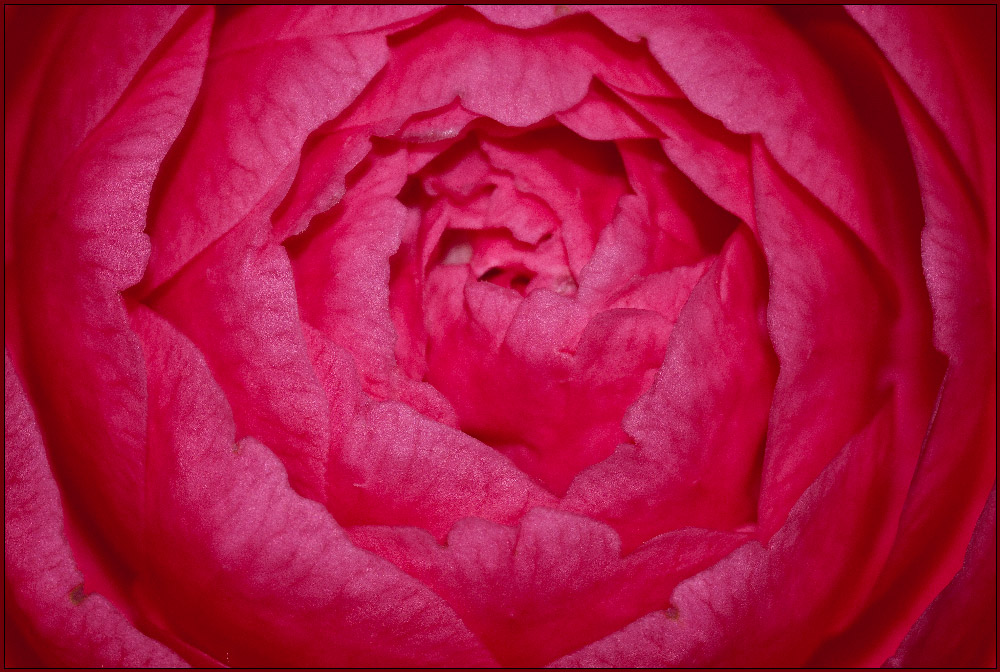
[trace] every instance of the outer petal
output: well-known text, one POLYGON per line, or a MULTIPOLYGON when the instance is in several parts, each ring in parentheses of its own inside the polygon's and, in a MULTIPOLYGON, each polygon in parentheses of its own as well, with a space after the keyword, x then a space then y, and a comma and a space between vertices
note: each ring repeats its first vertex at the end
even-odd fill
MULTIPOLYGON (((156 50, 114 108, 63 167, 43 207, 16 221, 14 270, 18 283, 18 300, 25 332, 27 384, 34 393, 56 472, 65 479, 68 496, 99 528, 122 557, 134 560, 141 534, 145 451, 145 373, 138 341, 129 328, 120 292, 139 281, 149 252, 148 239, 142 234, 151 187, 168 147, 176 138, 196 94, 205 60, 212 19, 210 11, 194 9, 185 14, 156 50)), ((61 67, 73 67, 74 59, 67 59, 61 67)))
POLYGON ((5 527, 5 620, 9 609, 19 616, 32 648, 47 664, 56 666, 111 667, 185 666, 184 661, 165 647, 142 634, 131 625, 122 613, 100 594, 87 592, 63 531, 62 503, 57 485, 50 470, 34 413, 9 358, 5 351, 5 486, 4 497, 5 527))
POLYGON ((996 488, 995 484, 978 521, 966 553, 963 567, 913 626, 894 656, 885 662, 888 667, 996 667, 997 600, 996 555, 996 488))
POLYGON ((910 626, 958 570, 981 503, 995 477, 996 443, 995 219, 987 213, 990 201, 980 203, 949 143, 898 76, 882 68, 901 115, 916 166, 927 223, 922 234, 922 256, 933 310, 935 346, 948 357, 948 365, 900 526, 900 535, 868 612, 844 636, 832 641, 814 662, 819 665, 879 664, 891 655, 910 626), (927 540, 936 541, 929 550, 927 540))
POLYGON ((996 221, 996 88, 997 76, 995 55, 997 50, 997 7, 983 6, 896 6, 846 7, 847 11, 869 34, 930 115, 959 159, 966 177, 972 182, 987 213, 996 221))
POLYGON ((29 32, 29 43, 25 47, 23 64, 32 70, 19 77, 15 69, 13 82, 6 82, 5 92, 14 91, 6 108, 12 115, 4 119, 7 133, 18 128, 22 115, 26 116, 21 144, 16 136, 6 138, 14 143, 4 153, 21 160, 20 164, 11 166, 16 172, 16 213, 20 216, 30 213, 45 199, 65 162, 95 130, 138 79, 142 68, 183 13, 183 8, 159 6, 64 8, 21 7, 8 30, 29 32), (53 123, 50 114, 31 114, 32 110, 59 110, 58 123, 53 123), (115 38, 95 44, 94 35, 111 35, 115 38), (31 20, 38 20, 37 32, 31 34, 31 20), (22 150, 31 153, 23 156, 17 149, 19 145, 22 150))
POLYGON ((743 134, 759 133, 779 164, 817 196, 828 207, 867 242, 880 240, 888 229, 870 216, 873 205, 883 202, 867 156, 868 141, 842 83, 807 41, 772 8, 748 7, 673 7, 648 8, 595 8, 593 12, 616 32, 632 40, 647 37, 652 54, 698 109, 723 122, 730 131, 743 134))
POLYGON ((141 307, 133 316, 150 372, 150 459, 148 551, 149 571, 141 587, 151 618, 226 664, 277 666, 428 665, 486 665, 492 661, 449 608, 418 583, 387 564, 354 547, 322 506, 298 496, 289 488, 284 469, 267 448, 252 438, 234 444, 234 421, 220 389, 214 383, 204 360, 186 339, 155 314, 141 307))

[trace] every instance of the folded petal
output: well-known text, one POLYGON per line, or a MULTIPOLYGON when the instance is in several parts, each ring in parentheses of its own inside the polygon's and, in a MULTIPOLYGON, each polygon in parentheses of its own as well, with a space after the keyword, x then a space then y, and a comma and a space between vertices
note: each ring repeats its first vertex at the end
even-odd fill
POLYGON ((554 504, 554 498, 493 449, 459 431, 436 422, 399 403, 387 402, 372 405, 358 413, 341 449, 330 455, 328 505, 341 524, 410 525, 423 528, 441 539, 460 518, 472 516, 505 524, 513 524, 533 506, 554 504))
POLYGON ((893 317, 899 313, 895 286, 864 246, 807 193, 770 160, 762 150, 755 151, 754 180, 756 216, 771 278, 767 323, 780 368, 772 404, 763 467, 759 516, 765 535, 781 526, 787 512, 849 437, 858 431, 883 392, 883 381, 891 361, 887 346, 893 317))
POLYGON ((239 437, 252 436, 270 446, 282 461, 297 492, 322 502, 325 492, 325 466, 330 438, 327 398, 312 368, 301 326, 292 268, 285 248, 270 241, 270 222, 265 211, 255 210, 240 224, 210 246, 146 301, 196 344, 205 357, 233 407, 239 437))
POLYGON ((302 319, 321 331, 328 339, 352 355, 367 391, 383 398, 390 397, 389 382, 397 368, 395 356, 396 334, 390 309, 390 258, 398 251, 407 221, 407 210, 396 197, 407 179, 405 150, 386 149, 370 153, 352 175, 349 191, 336 207, 319 217, 303 235, 290 239, 286 244, 294 272, 297 300, 302 319))

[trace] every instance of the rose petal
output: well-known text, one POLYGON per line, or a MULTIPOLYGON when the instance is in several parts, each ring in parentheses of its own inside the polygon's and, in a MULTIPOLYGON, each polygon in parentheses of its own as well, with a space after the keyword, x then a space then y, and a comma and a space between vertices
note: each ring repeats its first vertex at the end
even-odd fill
POLYGON ((345 127, 374 124, 388 119, 398 125, 411 115, 447 105, 458 97, 467 110, 493 119, 507 126, 525 127, 538 122, 556 112, 569 109, 582 99, 593 76, 631 91, 647 93, 673 87, 647 51, 617 38, 590 17, 584 14, 526 32, 498 26, 483 19, 481 14, 466 8, 447 8, 411 31, 394 36, 391 62, 369 95, 361 100, 343 121, 345 127), (458 63, 461 67, 443 67, 458 63))
POLYGON ((346 33, 364 32, 390 27, 394 30, 398 30, 426 17, 440 7, 433 5, 336 5, 326 8, 325 12, 317 12, 313 17, 319 20, 323 26, 328 20, 346 33))
POLYGON ((387 402, 373 405, 359 413, 341 449, 330 457, 329 507, 342 524, 373 524, 412 525, 424 528, 441 539, 460 518, 473 516, 505 524, 513 524, 532 506, 554 504, 554 498, 520 472, 505 458, 489 447, 458 431, 424 417, 405 405, 387 402))
POLYGON ((302 318, 324 333, 330 340, 353 355, 367 390, 387 397, 386 385, 396 364, 394 355, 396 335, 391 317, 389 299, 390 257, 397 252, 406 224, 406 208, 395 198, 406 181, 405 151, 372 151, 358 168, 345 197, 334 209, 316 220, 306 233, 286 243, 294 272, 299 306, 302 318))
POLYGON ((575 53, 568 59, 586 63, 593 69, 595 75, 609 86, 618 87, 642 95, 665 95, 683 97, 682 93, 665 74, 644 46, 620 41, 614 35, 587 13, 591 8, 558 5, 554 7, 513 5, 474 6, 475 10, 495 23, 523 29, 535 28, 556 21, 552 27, 554 33, 558 26, 568 44, 564 48, 572 50, 583 50, 583 54, 575 53))
MULTIPOLYGON (((656 234, 652 229, 644 199, 634 195, 625 195, 619 199, 614 216, 600 233, 594 253, 581 273, 578 300, 601 307, 614 295, 646 272, 651 264, 651 249, 655 242, 656 234)), ((663 270, 655 266, 654 270, 663 270)))
POLYGON ((571 132, 551 129, 537 135, 527 134, 511 139, 484 139, 481 145, 494 166, 515 176, 515 186, 520 191, 538 196, 556 213, 562 223, 562 236, 573 275, 578 276, 592 253, 600 232, 612 219, 620 197, 627 193, 628 185, 618 152, 611 143, 596 143, 584 141, 571 132))
POLYGON ((654 311, 664 316, 673 323, 687 301, 691 291, 697 284, 715 259, 709 258, 699 263, 689 266, 679 266, 666 271, 645 276, 631 284, 615 297, 609 308, 631 308, 654 311))
POLYGON ((568 110, 556 113, 556 118, 564 125, 583 137, 595 141, 653 137, 657 135, 656 128, 628 106, 624 104, 618 96, 598 80, 593 80, 585 97, 575 106, 568 110))
MULTIPOLYGON (((633 40, 647 36, 651 52, 697 108, 723 122, 730 131, 742 134, 760 134, 767 149, 779 165, 803 185, 868 245, 882 262, 895 269, 898 257, 916 245, 912 229, 885 225, 886 221, 919 217, 911 173, 893 169, 906 158, 895 151, 902 139, 897 121, 885 110, 866 78, 858 76, 860 62, 853 62, 856 34, 837 35, 848 43, 842 50, 852 55, 839 63, 823 57, 825 51, 842 45, 795 27, 796 10, 745 7, 720 9, 670 7, 651 12, 634 8, 599 8, 592 11, 621 35, 633 40), (885 142, 871 143, 872 133, 880 133, 885 142)), ((808 19, 816 14, 798 12, 808 19)), ((908 272, 915 272, 912 258, 908 272)))
POLYGON ((973 183, 992 220, 996 217, 996 61, 988 56, 996 53, 996 11, 988 6, 928 7, 919 9, 905 6, 867 7, 845 6, 846 10, 871 37, 919 100, 946 137, 949 145, 959 158, 965 174, 973 183))
MULTIPOLYGON (((884 376, 894 378, 897 392, 907 398, 909 406, 904 412, 911 421, 900 425, 900 439, 917 452, 924 418, 928 417, 940 368, 925 338, 930 323, 915 257, 919 246, 915 233, 920 219, 915 182, 905 163, 905 140, 884 91, 868 73, 873 59, 846 17, 836 15, 828 22, 827 15, 784 10, 781 19, 771 10, 756 9, 692 14, 686 9, 671 8, 648 16, 629 9, 601 9, 598 14, 621 34, 632 37, 650 35, 650 49, 695 104, 739 133, 759 133, 773 158, 825 206, 871 253, 873 263, 899 281, 895 322, 884 323, 899 351, 876 356, 888 365, 884 376), (873 135, 885 140, 862 153, 873 135), (914 226, 886 226, 885 222, 914 222, 914 226), (725 35, 730 44, 721 44, 717 36, 725 35)), ((806 482, 815 475, 846 433, 811 455, 816 462, 800 471, 803 481, 785 480, 789 496, 784 499, 765 482, 762 500, 762 522, 772 530, 806 482)), ((761 232, 778 296, 785 272, 774 271, 779 251, 761 232)), ((850 433, 866 411, 860 404, 852 421, 842 415, 836 422, 850 433)), ((776 343, 783 365, 803 359, 805 349, 792 359, 777 338, 776 343)), ((764 478, 783 478, 789 464, 772 474, 767 464, 764 478)), ((773 319, 783 312, 783 299, 770 303, 773 319)), ((779 380, 778 409, 783 405, 783 382, 779 380)), ((888 287, 888 277, 874 281, 875 286, 888 287)), ((843 393, 826 392, 828 398, 843 399, 843 393)), ((802 227, 789 217, 785 226, 802 227)), ((769 444, 780 444, 779 437, 769 437, 769 444)), ((852 390, 865 389, 865 384, 849 386, 852 390)), ((773 416, 775 427, 786 427, 773 416)), ((830 421, 845 408, 827 416, 830 421)), ((775 336, 776 318, 770 328, 775 336)))
MULTIPOLYGON (((438 109, 416 114, 407 119, 396 135, 399 139, 412 143, 437 143, 454 139, 459 136, 463 129, 481 116, 470 112, 461 106, 460 102, 456 99, 438 109)), ((411 167, 409 172, 416 172, 419 168, 411 167)), ((441 150, 433 151, 433 156, 440 154, 441 150)))
POLYGON ((803 663, 821 641, 851 621, 863 604, 885 559, 906 490, 906 481, 898 478, 894 461, 899 454, 892 442, 894 405, 886 402, 871 422, 849 441, 795 505, 786 522, 766 547, 755 541, 745 545, 709 569, 680 584, 672 595, 673 611, 649 614, 615 633, 555 662, 558 667, 628 666, 633 667, 795 666, 803 663))
POLYGON ((12 615, 9 611, 10 607, 6 607, 4 613, 4 628, 3 632, 4 642, 4 666, 8 668, 40 668, 46 664, 36 654, 13 622, 12 615))
POLYGON ((49 665, 91 667, 184 667, 184 661, 164 646, 142 634, 102 595, 86 591, 83 580, 64 535, 62 505, 59 489, 49 467, 35 415, 9 358, 5 351, 5 490, 4 494, 5 532, 5 611, 5 637, 9 607, 18 615, 34 651, 49 665))
POLYGON ((38 401, 37 409, 56 472, 64 476, 69 500, 89 519, 97 524, 106 541, 126 562, 135 562, 141 534, 145 472, 145 375, 139 343, 129 329, 121 292, 140 280, 149 251, 149 241, 143 233, 150 189, 167 149, 176 138, 198 90, 207 50, 212 19, 211 11, 197 10, 183 15, 107 117, 67 161, 41 209, 17 221, 14 238, 18 253, 11 270, 18 282, 25 341, 26 382, 38 401))
POLYGON ((335 452, 340 448, 361 405, 368 399, 362 390, 360 379, 354 361, 349 353, 331 342, 318 330, 303 321, 302 328, 310 358, 317 376, 326 394, 329 405, 330 433, 330 449, 335 452))
POLYGON ((18 156, 15 120, 21 112, 30 115, 31 110, 59 111, 58 123, 52 123, 51 115, 31 115, 22 121, 23 147, 30 151, 30 160, 23 160, 13 167, 16 174, 16 210, 18 217, 23 217, 41 205, 63 165, 109 114, 141 74, 142 64, 157 61, 158 55, 148 61, 184 11, 182 7, 158 6, 106 7, 79 8, 63 7, 52 9, 21 7, 16 32, 24 31, 22 21, 40 20, 27 46, 30 50, 22 62, 29 69, 33 63, 42 65, 24 74, 17 88, 5 88, 5 93, 13 91, 17 102, 5 107, 5 137, 14 144, 6 148, 10 158, 18 156), (114 35, 115 39, 95 45, 93 35, 114 35))
POLYGON ((149 468, 157 477, 149 480, 148 572, 139 588, 161 612, 153 616, 170 624, 175 633, 227 664, 331 666, 436 664, 445 666, 490 664, 492 660, 446 605, 413 579, 404 576, 388 564, 354 547, 320 504, 297 496, 289 487, 283 467, 267 448, 251 437, 234 444, 235 423, 221 391, 212 379, 206 363, 190 342, 152 312, 140 307, 133 315, 133 323, 142 341, 149 371, 150 427, 149 468))
POLYGON ((143 287, 148 292, 173 275, 179 268, 246 217, 286 170, 295 168, 305 138, 322 123, 343 112, 386 61, 385 37, 379 33, 344 34, 344 30, 324 8, 301 7, 249 8, 230 14, 215 33, 199 106, 187 126, 183 139, 172 150, 169 172, 164 175, 155 207, 150 212, 150 235, 153 241, 153 252, 143 287))
POLYGON ((886 661, 886 667, 996 667, 997 596, 996 575, 996 490, 995 484, 977 523, 967 550, 963 567, 916 622, 893 657, 886 661))
MULTIPOLYGON (((660 143, 670 161, 653 164, 662 171, 661 164, 676 166, 704 194, 751 226, 754 224, 750 169, 750 143, 747 137, 730 132, 718 121, 700 112, 688 100, 641 96, 619 92, 622 97, 666 136, 660 143)), ((643 189, 660 189, 675 184, 675 180, 661 181, 646 180, 642 185, 643 189)), ((636 170, 624 149, 623 154, 631 178, 636 170)), ((633 188, 639 188, 633 176, 633 188)))
POLYGON ((508 126, 528 126, 561 109, 569 108, 582 98, 591 76, 590 70, 576 59, 566 58, 564 42, 558 37, 546 36, 539 39, 530 39, 517 31, 498 28, 470 10, 453 8, 439 13, 416 28, 395 38, 388 66, 378 79, 371 95, 362 99, 343 122, 345 127, 370 124, 388 119, 398 119, 399 124, 410 115, 448 105, 458 96, 466 110, 492 118, 508 126), (455 68, 444 64, 461 64, 455 68))
POLYGON ((765 452, 758 519, 766 535, 778 528, 801 493, 816 478, 843 443, 864 423, 880 393, 891 359, 887 351, 892 319, 898 312, 898 292, 868 250, 803 189, 791 181, 761 149, 754 148, 754 184, 757 221, 769 266, 771 282, 768 310, 768 330, 781 367, 775 389, 765 452))
POLYGON ((628 409, 623 424, 636 443, 619 446, 615 454, 579 475, 563 503, 568 509, 594 516, 615 526, 628 549, 662 531, 693 525, 731 528, 755 519, 760 451, 764 439, 777 365, 764 328, 766 273, 749 231, 739 228, 716 263, 693 290, 673 328, 663 362, 652 388, 628 409))
POLYGON ((636 552, 622 558, 618 536, 607 526, 585 518, 540 508, 529 512, 515 529, 471 518, 461 521, 449 533, 446 547, 439 546, 428 534, 405 528, 355 528, 351 536, 357 543, 386 557, 445 597, 504 666, 531 667, 543 665, 567 651, 618 628, 642 614, 669 606, 669 593, 680 579, 710 564, 744 540, 744 536, 699 530, 687 530, 653 539, 636 552))
POLYGON ((960 568, 966 540, 980 511, 979 505, 995 477, 996 441, 995 373, 996 369, 995 297, 995 232, 964 179, 961 169, 950 148, 918 103, 893 73, 885 72, 906 129, 916 167, 927 221, 922 238, 922 253, 933 312, 935 346, 948 356, 949 363, 900 525, 899 537, 869 610, 853 627, 818 654, 817 665, 879 664, 891 655, 914 621, 960 568), (926 540, 936 540, 930 550, 926 540))
POLYGON ((345 195, 347 174, 358 165, 371 149, 371 142, 366 133, 358 131, 318 132, 309 138, 303 147, 299 170, 283 201, 271 214, 276 240, 280 242, 303 231, 314 216, 333 207, 345 195))
POLYGON ((151 297, 148 303, 198 345, 234 410, 239 437, 254 436, 274 450, 288 470, 293 487, 301 494, 323 502, 325 494, 325 467, 329 443, 328 401, 311 366, 301 326, 292 269, 285 249, 269 240, 270 222, 265 210, 252 212, 241 224, 215 242, 151 297))
POLYGON ((535 28, 549 23, 568 14, 572 11, 569 7, 559 6, 554 7, 531 5, 472 5, 474 9, 494 23, 522 29, 535 28))

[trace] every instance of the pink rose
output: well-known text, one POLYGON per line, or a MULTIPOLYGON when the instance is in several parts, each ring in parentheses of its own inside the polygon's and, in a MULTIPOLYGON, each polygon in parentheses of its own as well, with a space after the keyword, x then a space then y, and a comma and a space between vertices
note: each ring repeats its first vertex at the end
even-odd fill
POLYGON ((996 8, 362 7, 326 8, 17 7, 5 9, 5 660, 11 665, 494 666, 996 665, 996 8))

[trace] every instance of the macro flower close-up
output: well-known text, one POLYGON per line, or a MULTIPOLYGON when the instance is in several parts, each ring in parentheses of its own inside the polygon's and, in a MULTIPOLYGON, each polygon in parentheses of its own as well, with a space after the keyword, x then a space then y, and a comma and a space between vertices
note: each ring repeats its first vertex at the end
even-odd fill
POLYGON ((5 662, 6 666, 509 667, 996 667, 996 6, 400 6, 5 6, 5 662))

